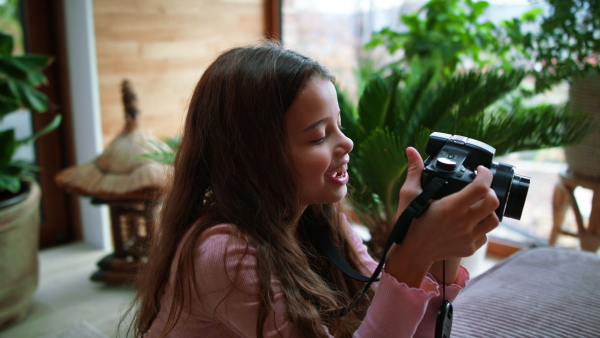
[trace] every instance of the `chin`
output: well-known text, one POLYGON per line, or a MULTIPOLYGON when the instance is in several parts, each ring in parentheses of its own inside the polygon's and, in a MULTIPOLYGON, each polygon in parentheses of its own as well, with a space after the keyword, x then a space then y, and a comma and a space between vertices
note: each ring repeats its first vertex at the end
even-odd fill
POLYGON ((346 197, 347 193, 347 189, 344 187, 343 191, 341 191, 331 198, 331 200, 325 204, 330 204, 339 202, 343 200, 346 197))
POLYGON ((342 192, 334 194, 336 195, 331 195, 326 197, 324 196, 321 198, 312 198, 308 204, 330 204, 337 203, 343 200, 347 193, 346 189, 342 192))

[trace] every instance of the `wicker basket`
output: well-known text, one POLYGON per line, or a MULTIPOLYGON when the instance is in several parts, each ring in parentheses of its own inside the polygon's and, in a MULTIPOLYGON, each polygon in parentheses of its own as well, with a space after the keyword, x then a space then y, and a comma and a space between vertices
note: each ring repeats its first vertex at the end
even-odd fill
POLYGON ((579 111, 583 110, 590 113, 592 120, 592 128, 586 137, 578 144, 571 146, 565 148, 565 156, 570 170, 576 175, 582 178, 594 181, 600 181, 600 75, 596 74, 578 79, 571 84, 569 92, 570 106, 573 111, 579 111))

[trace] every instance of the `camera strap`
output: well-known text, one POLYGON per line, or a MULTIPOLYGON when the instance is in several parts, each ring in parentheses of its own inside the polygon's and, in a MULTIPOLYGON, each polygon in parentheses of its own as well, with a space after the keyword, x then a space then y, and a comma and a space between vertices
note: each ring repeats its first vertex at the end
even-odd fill
MULTIPOLYGON (((424 189, 422 193, 415 198, 401 215, 397 221, 388 239, 380 261, 373 273, 371 277, 364 276, 352 269, 342 256, 322 227, 314 225, 317 235, 311 239, 314 246, 345 274, 357 280, 366 282, 367 283, 359 294, 355 298, 349 306, 332 311, 323 313, 322 317, 329 318, 342 317, 352 309, 373 283, 377 281, 383 267, 387 253, 393 243, 402 243, 410 227, 413 218, 417 218, 425 212, 429 206, 429 202, 432 198, 443 185, 448 183, 439 177, 435 177, 424 189)), ((444 300, 444 306, 451 303, 444 300)), ((444 285, 444 299, 445 297, 445 282, 444 285)), ((436 333, 436 337, 443 337, 441 336, 436 333)), ((438 324, 436 327, 440 325, 438 317, 438 324)), ((450 306, 450 316, 451 314, 451 304, 450 306)))

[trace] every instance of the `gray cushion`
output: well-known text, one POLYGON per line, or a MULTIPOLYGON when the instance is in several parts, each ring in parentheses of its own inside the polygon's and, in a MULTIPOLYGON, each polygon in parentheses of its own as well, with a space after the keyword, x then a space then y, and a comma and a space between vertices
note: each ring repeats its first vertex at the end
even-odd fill
POLYGON ((486 272, 470 281, 454 302, 454 316, 452 334, 452 338, 469 337, 600 337, 600 256, 589 252, 553 247, 539 247, 520 251, 504 260, 486 272))

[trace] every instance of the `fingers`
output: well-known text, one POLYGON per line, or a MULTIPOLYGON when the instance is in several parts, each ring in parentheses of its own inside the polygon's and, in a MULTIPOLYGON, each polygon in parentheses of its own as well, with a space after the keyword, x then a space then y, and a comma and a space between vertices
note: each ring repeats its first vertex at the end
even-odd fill
POLYGON ((477 171, 477 175, 472 183, 466 186, 464 190, 466 194, 463 201, 467 203, 472 204, 485 197, 490 189, 493 179, 493 175, 489 169, 483 166, 478 166, 477 171))
POLYGON ((475 242, 475 249, 469 256, 473 254, 487 242, 487 235, 485 235, 481 237, 476 241, 475 242))
MULTIPOLYGON (((472 205, 484 199, 489 199, 484 206, 492 206, 499 203, 494 192, 490 187, 493 180, 493 175, 489 169, 483 166, 479 166, 477 169, 477 175, 475 179, 458 193, 448 196, 451 199, 455 199, 463 205, 472 205)), ((496 205, 493 210, 498 206, 496 205)))
POLYGON ((487 241, 487 234, 498 226, 499 222, 498 218, 495 213, 490 215, 480 222, 477 226, 475 230, 475 238, 478 238, 474 242, 473 252, 468 255, 470 255, 483 246, 487 241))
POLYGON ((490 187, 493 177, 492 173, 486 168, 479 166, 478 171, 479 175, 474 181, 455 194, 448 195, 440 200, 433 202, 430 208, 424 215, 428 226, 422 226, 430 233, 437 233, 441 238, 435 238, 437 248, 445 248, 440 250, 438 258, 443 257, 464 257, 470 255, 487 241, 486 234, 498 226, 499 220, 494 211, 498 208, 499 202, 495 192, 490 187))
POLYGON ((493 214, 490 214, 486 217, 480 222, 478 224, 474 230, 475 236, 478 237, 484 236, 491 231, 497 227, 499 223, 499 219, 495 213, 491 213, 493 214))
POLYGON ((452 244, 447 247, 449 251, 444 253, 442 257, 444 259, 448 257, 467 257, 472 255, 487 242, 487 234, 499 224, 497 216, 495 214, 491 214, 476 225, 471 232, 466 233, 464 237, 460 236, 452 240, 452 244), (456 251, 452 252, 452 245, 456 251))
POLYGON ((460 256, 465 257, 472 255, 477 250, 483 246, 487 241, 487 234, 498 226, 499 222, 498 217, 493 213, 488 216, 479 222, 472 231, 471 240, 466 243, 464 247, 467 251, 463 252, 460 256))

